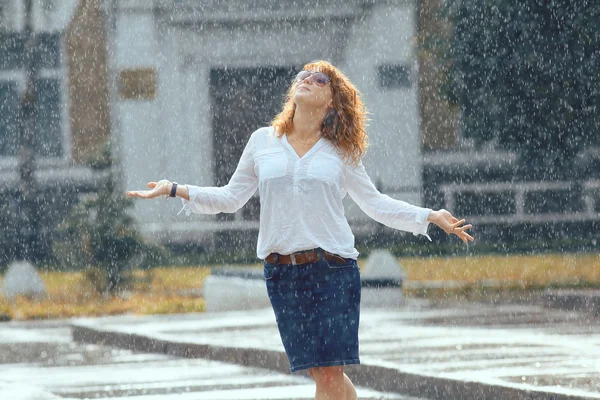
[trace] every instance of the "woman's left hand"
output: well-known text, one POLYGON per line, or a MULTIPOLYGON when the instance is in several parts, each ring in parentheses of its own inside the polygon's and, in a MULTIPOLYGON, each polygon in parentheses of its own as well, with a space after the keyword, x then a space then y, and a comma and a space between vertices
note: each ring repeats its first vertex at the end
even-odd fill
POLYGON ((453 216, 450 212, 444 209, 441 209, 436 211, 432 210, 427 220, 435 224, 445 231, 448 234, 456 234, 463 242, 468 243, 468 241, 474 241, 474 238, 464 231, 472 227, 472 224, 463 225, 466 221, 465 219, 459 220, 453 216))

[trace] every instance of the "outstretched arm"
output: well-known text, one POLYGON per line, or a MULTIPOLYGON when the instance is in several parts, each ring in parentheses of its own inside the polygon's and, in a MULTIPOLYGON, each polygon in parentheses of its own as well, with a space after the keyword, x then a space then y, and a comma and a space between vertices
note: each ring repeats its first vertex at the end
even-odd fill
POLYGON ((356 166, 346 165, 346 180, 348 188, 348 192, 353 199, 366 214, 378 222, 395 229, 411 232, 415 235, 421 234, 431 240, 427 233, 429 222, 437 225, 449 234, 457 234, 464 242, 474 239, 463 231, 472 225, 461 226, 465 221, 456 219, 446 210, 435 211, 428 208, 419 207, 400 200, 393 199, 379 192, 368 175, 361 160, 356 166))
MULTIPOLYGON (((178 185, 176 195, 182 198, 183 206, 182 211, 186 210, 186 214, 190 216, 191 212, 202 214, 216 214, 222 212, 233 213, 243 206, 255 192, 258 186, 258 179, 254 170, 254 144, 253 137, 251 137, 244 150, 237 167, 228 184, 222 187, 200 187, 192 185, 178 185)), ((147 183, 151 190, 143 191, 127 191, 128 196, 143 198, 152 198, 166 195, 170 193, 172 183, 167 180, 147 183)))

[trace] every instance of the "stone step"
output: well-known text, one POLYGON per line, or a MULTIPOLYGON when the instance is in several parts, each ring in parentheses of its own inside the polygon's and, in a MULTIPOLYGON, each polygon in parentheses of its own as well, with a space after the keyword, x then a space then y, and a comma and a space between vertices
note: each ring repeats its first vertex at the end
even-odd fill
MULTIPOLYGON (((314 398, 315 385, 312 380, 304 376, 293 376, 259 368, 254 368, 208 360, 183 358, 164 354, 142 353, 106 346, 73 342, 70 329, 66 326, 67 320, 60 327, 54 322, 47 324, 36 322, 28 323, 24 322, 0 324, 0 400, 49 400, 94 398, 112 400, 169 400, 175 398, 185 400, 205 400, 282 399, 297 400, 314 398)), ((360 399, 383 399, 424 400, 378 391, 363 387, 356 387, 360 399)))
MULTIPOLYGON (((548 309, 538 306, 452 303, 446 307, 428 305, 424 303, 410 303, 399 309, 368 308, 362 313, 359 335, 361 346, 361 365, 345 367, 348 375, 358 384, 382 391, 435 399, 478 399, 544 399, 565 400, 600 398, 600 387, 597 379, 600 362, 600 320, 590 319, 589 315, 548 309), (565 331, 566 324, 571 324, 571 330, 565 331), (461 325, 456 325, 451 321, 460 321, 461 325)), ((289 368, 278 333, 272 309, 237 311, 176 316, 118 317, 74 321, 73 330, 75 340, 107 344, 144 351, 152 351, 193 358, 198 357, 275 370, 282 373, 289 373, 289 368)))

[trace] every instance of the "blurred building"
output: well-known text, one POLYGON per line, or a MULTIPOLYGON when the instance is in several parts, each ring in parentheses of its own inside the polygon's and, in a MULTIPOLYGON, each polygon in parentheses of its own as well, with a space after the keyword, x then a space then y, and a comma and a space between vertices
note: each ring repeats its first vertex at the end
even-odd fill
MULTIPOLYGON (((85 175, 84 169, 73 167, 83 165, 87 159, 107 141, 110 135, 108 120, 104 53, 105 53, 103 20, 97 6, 100 1, 54 0, 34 0, 33 21, 37 42, 34 59, 39 70, 37 79, 36 140, 36 152, 40 169, 47 173, 50 180, 70 175, 85 175), (96 16, 88 10, 95 7, 96 16)), ((23 2, 19 0, 0 0, 0 155, 1 181, 5 183, 12 178, 19 154, 18 143, 18 120, 19 100, 25 86, 25 73, 23 63, 24 44, 26 39, 23 35, 24 16, 23 2)))
MULTIPOLYGON (((281 108, 289 83, 304 63, 317 59, 329 60, 339 67, 361 89, 370 114, 369 131, 371 146, 364 162, 374 182, 386 194, 418 205, 448 209, 480 225, 493 227, 486 234, 493 241, 520 236, 505 227, 523 224, 526 237, 531 226, 547 232, 546 222, 600 221, 600 182, 514 182, 516 154, 490 148, 478 149, 461 134, 456 113, 440 95, 441 77, 434 57, 424 44, 429 34, 447 30, 437 15, 444 0, 332 0, 328 1, 256 0, 34 0, 34 19, 38 40, 36 57, 39 67, 36 129, 39 181, 59 206, 55 215, 68 208, 80 194, 93 191, 100 179, 87 163, 111 138, 119 164, 120 189, 144 189, 147 182, 163 178, 203 186, 226 184, 252 131, 267 124, 281 108)), ((247 237, 258 229, 258 195, 236 214, 177 216, 181 201, 136 201, 134 214, 145 237, 164 242, 209 244, 236 243, 252 248, 255 242, 247 237)), ((0 195, 9 202, 18 176, 18 106, 25 79, 21 57, 24 45, 22 0, 0 0, 0 195)), ((346 211, 357 236, 383 231, 380 226, 366 217, 350 199, 346 199, 346 211)))
MULTIPOLYGON (((39 246, 36 245, 35 257, 48 257, 50 239, 57 225, 81 196, 97 190, 100 180, 99 173, 88 166, 86 161, 96 153, 110 137, 107 108, 106 85, 104 62, 103 19, 91 14, 87 20, 80 18, 96 1, 58 0, 33 0, 31 20, 35 38, 33 61, 37 72, 34 79, 37 94, 34 107, 35 162, 36 194, 36 213, 42 216, 36 229, 42 238, 39 246)), ((12 250, 11 243, 19 237, 14 233, 23 229, 17 221, 21 211, 17 197, 19 188, 20 134, 19 114, 28 79, 25 61, 26 37, 24 32, 25 22, 25 2, 21 0, 0 0, 0 222, 5 227, 0 233, 0 262, 4 262, 12 250)))
MULTIPOLYGON (((269 124, 272 117, 280 111, 291 80, 304 63, 317 59, 329 60, 343 70, 364 94, 367 106, 372 113, 369 128, 372 145, 365 162, 372 178, 386 194, 421 205, 421 165, 415 41, 415 4, 410 1, 253 1, 161 1, 117 1, 111 11, 116 19, 112 60, 119 79, 118 134, 122 144, 121 157, 125 187, 131 189, 144 188, 147 181, 163 178, 199 185, 222 185, 227 182, 251 133, 258 128, 269 124)), ((203 240, 231 235, 232 231, 256 230, 258 226, 258 200, 256 196, 235 215, 199 216, 187 217, 175 215, 181 206, 180 201, 137 202, 135 212, 142 229, 148 236, 172 241, 203 240)), ((366 218, 349 200, 347 212, 359 233, 373 231, 375 224, 355 223, 366 218)))
MULTIPOLYGON (((328 59, 344 71, 360 89, 372 114, 369 128, 371 147, 365 162, 374 181, 386 194, 421 205, 421 165, 415 41, 415 4, 411 1, 236 1, 34 0, 34 17, 39 46, 40 75, 38 84, 37 149, 40 170, 48 186, 59 186, 65 179, 77 186, 95 182, 94 174, 86 165, 88 159, 98 152, 112 135, 120 164, 123 189, 144 189, 146 182, 163 178, 198 185, 222 185, 227 182, 252 131, 268 124, 281 108, 290 81, 306 61, 328 59)), ((21 65, 23 46, 23 6, 19 0, 0 0, 0 18, 2 41, 0 63, 0 178, 6 187, 17 178, 18 128, 16 116, 24 79, 21 65)), ((181 202, 137 201, 134 213, 141 229, 148 238, 173 241, 212 241, 218 232, 251 231, 258 227, 258 196, 235 215, 176 217, 181 202)), ((367 218, 352 202, 347 202, 349 219, 359 221, 367 218)), ((356 224, 358 231, 371 232, 375 224, 356 224)))

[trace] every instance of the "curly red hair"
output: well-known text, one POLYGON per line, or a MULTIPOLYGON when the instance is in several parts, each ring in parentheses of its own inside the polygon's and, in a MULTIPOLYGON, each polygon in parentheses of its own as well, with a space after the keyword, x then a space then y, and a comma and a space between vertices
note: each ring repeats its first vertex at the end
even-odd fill
MULTIPOLYGON (((367 111, 361 98, 361 94, 345 75, 337 68, 327 61, 317 60, 304 65, 303 70, 323 72, 330 77, 333 96, 333 103, 334 109, 327 115, 322 124, 321 130, 324 137, 332 141, 336 147, 342 150, 345 158, 357 164, 364 155, 368 147, 368 138, 366 131, 367 111)), ((272 125, 275 129, 277 136, 281 137, 283 133, 292 131, 294 113, 296 105, 293 98, 296 84, 295 80, 288 91, 283 109, 272 121, 272 125)))

